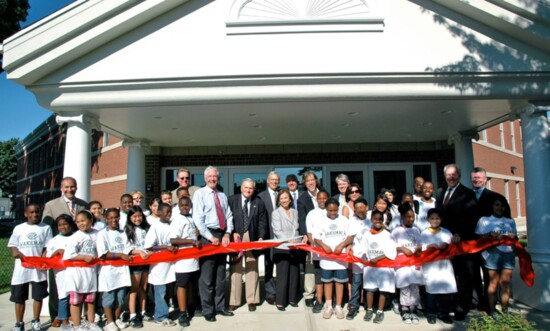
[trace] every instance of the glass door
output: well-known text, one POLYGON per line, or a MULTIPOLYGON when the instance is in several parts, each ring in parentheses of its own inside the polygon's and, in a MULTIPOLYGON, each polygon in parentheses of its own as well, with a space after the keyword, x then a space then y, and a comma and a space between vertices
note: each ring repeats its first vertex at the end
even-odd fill
POLYGON ((325 189, 327 189, 332 196, 339 194, 339 193, 335 179, 339 174, 343 174, 347 175, 351 183, 357 183, 362 187, 363 191, 363 196, 369 201, 366 178, 365 173, 366 166, 339 166, 335 167, 331 166, 326 169, 327 173, 328 181, 325 182, 325 189))
POLYGON ((413 186, 412 188, 413 178, 412 165, 368 165, 370 187, 369 188, 372 199, 368 202, 373 204, 375 196, 380 193, 383 188, 392 188, 396 190, 397 194, 395 202, 400 203, 402 194, 406 192, 413 193, 413 186))
MULTIPOLYGON (((240 167, 238 168, 233 168, 229 169, 229 189, 226 194, 229 196, 235 194, 240 193, 240 188, 241 184, 244 179, 249 178, 255 181, 255 194, 263 191, 267 188, 266 184, 267 176, 272 169, 267 167, 252 167, 248 168, 244 167, 240 167)), ((282 180, 284 181, 284 177, 282 180)))

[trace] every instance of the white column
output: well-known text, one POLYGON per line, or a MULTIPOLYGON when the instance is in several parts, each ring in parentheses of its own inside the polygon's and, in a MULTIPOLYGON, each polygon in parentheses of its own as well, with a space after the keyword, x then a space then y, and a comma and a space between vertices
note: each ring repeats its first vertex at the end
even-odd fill
POLYGON ((538 309, 545 311, 550 311, 550 247, 548 243, 548 236, 550 232, 550 206, 547 201, 550 194, 550 127, 547 113, 550 109, 550 103, 543 105, 531 104, 520 110, 525 180, 527 229, 528 240, 527 249, 532 258, 535 275, 535 285, 529 289, 520 279, 517 267, 513 277, 514 286, 513 291, 516 299, 538 309))
POLYGON ((126 193, 134 190, 138 190, 144 194, 145 194, 145 149, 148 145, 146 142, 138 140, 124 140, 123 146, 128 148, 127 175, 126 193))
POLYGON ((462 172, 461 183, 467 187, 471 187, 471 183, 469 174, 474 167, 474 160, 472 143, 472 139, 478 140, 479 136, 477 132, 462 132, 453 134, 449 138, 449 144, 454 144, 455 158, 455 163, 458 165, 462 172))
POLYGON ((84 114, 72 116, 62 116, 60 115, 56 117, 56 122, 60 125, 67 123, 68 125, 66 136, 63 177, 74 177, 77 182, 77 189, 76 196, 81 199, 89 202, 90 196, 91 168, 91 129, 99 127, 97 119, 84 114))

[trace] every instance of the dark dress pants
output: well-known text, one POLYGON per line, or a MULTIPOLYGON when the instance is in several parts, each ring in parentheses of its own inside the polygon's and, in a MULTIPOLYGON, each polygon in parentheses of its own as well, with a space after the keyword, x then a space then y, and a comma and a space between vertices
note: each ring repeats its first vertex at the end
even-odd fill
MULTIPOLYGON (((227 254, 220 254, 211 256, 201 257, 199 260, 201 273, 199 279, 199 290, 201 301, 203 315, 214 314, 225 309, 225 289, 226 267, 226 258, 227 254)), ((221 239, 224 235, 224 231, 209 229, 213 236, 220 239, 220 246, 221 244, 221 239)), ((204 244, 209 244, 211 242, 202 237, 201 242, 204 244)))

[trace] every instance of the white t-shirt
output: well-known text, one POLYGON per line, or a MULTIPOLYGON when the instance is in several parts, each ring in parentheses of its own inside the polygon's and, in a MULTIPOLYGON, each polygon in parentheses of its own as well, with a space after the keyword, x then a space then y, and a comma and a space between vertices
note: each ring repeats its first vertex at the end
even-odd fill
MULTIPOLYGON (((90 267, 67 267, 65 273, 65 289, 67 292, 88 293, 97 292, 97 273, 95 265, 90 267)), ((63 256, 63 260, 69 260, 79 255, 87 255, 96 258, 98 257, 96 244, 98 232, 92 228, 91 232, 76 231, 69 239, 63 256)))
MULTIPOLYGON (((150 228, 146 235, 144 245, 146 249, 157 245, 167 246, 171 245, 170 240, 170 223, 166 223, 159 221, 150 227, 150 228)), ((174 263, 163 262, 163 263, 154 264, 150 265, 149 276, 148 283, 155 285, 164 285, 175 281, 175 276, 174 263)))
POLYGON ((134 242, 130 242, 125 232, 123 233, 123 237, 126 251, 129 252, 133 250, 140 250, 145 251, 145 239, 147 232, 146 230, 139 227, 135 227, 134 230, 134 234, 135 238, 134 242))
MULTIPOLYGON (((15 247, 25 256, 41 256, 49 240, 52 239, 52 234, 50 226, 45 224, 33 224, 23 223, 16 226, 13 231, 8 242, 8 247, 15 247)), ((13 285, 24 284, 30 282, 41 282, 47 280, 46 272, 35 268, 26 268, 21 265, 21 259, 15 259, 11 283, 13 285)))
MULTIPOLYGON (((313 241, 317 233, 316 227, 318 227, 320 223, 320 220, 326 216, 326 209, 315 208, 308 212, 306 219, 306 228, 307 233, 311 233, 313 241)), ((312 260, 320 260, 320 254, 312 254, 312 260)), ((314 247, 319 247, 314 243, 313 243, 314 247)))
MULTIPOLYGON (((119 288, 131 286, 130 274, 128 266, 120 266, 102 265, 99 270, 98 285, 98 290, 101 292, 108 292, 119 288)), ((98 233, 97 243, 97 252, 99 257, 103 257, 105 254, 118 253, 129 253, 129 250, 125 247, 123 231, 113 230, 106 228, 98 233)))
MULTIPOLYGON (((360 246, 363 236, 368 232, 371 227, 370 221, 367 219, 363 220, 354 215, 350 218, 349 233, 350 236, 354 236, 353 244, 353 255, 356 257, 361 258, 361 251, 360 246)), ((364 265, 358 262, 352 265, 352 272, 356 274, 362 273, 364 265)))
MULTIPOLYGON (((197 240, 196 232, 196 228, 194 224, 191 216, 186 216, 180 213, 173 215, 173 219, 170 225, 170 230, 169 239, 188 239, 197 240)), ((199 270, 199 262, 198 258, 192 258, 190 259, 184 259, 180 260, 175 263, 175 273, 188 273, 193 272, 199 270)), ((180 246, 180 249, 186 249, 186 248, 180 246)), ((192 245, 188 245, 187 247, 192 247, 192 245)))
POLYGON ((160 222, 160 218, 152 214, 146 217, 147 221, 149 224, 151 226, 156 223, 160 222))
MULTIPOLYGON (((419 245, 420 247, 420 239, 421 233, 417 228, 413 227, 409 228, 402 226, 392 231, 391 236, 395 242, 397 247, 404 247, 414 252, 419 245)), ((407 267, 396 268, 396 287, 401 288, 406 287, 412 284, 422 284, 423 282, 421 270, 420 266, 405 266, 407 267)), ((405 254, 399 251, 398 255, 403 255, 405 254)))
POLYGON ((126 212, 122 211, 120 211, 119 228, 123 231, 127 222, 127 220, 128 216, 126 212))
MULTIPOLYGON (((423 277, 427 292, 433 294, 445 294, 457 292, 456 282, 453 267, 451 261, 447 259, 440 260, 423 264, 422 269, 423 277)), ((421 233, 421 242, 424 250, 431 244, 446 243, 451 243, 452 235, 448 230, 440 227, 441 230, 434 234, 429 227, 421 233)))
POLYGON ((430 225, 428 221, 427 213, 430 209, 435 208, 435 204, 436 200, 432 198, 432 202, 425 202, 422 200, 417 200, 419 204, 419 211, 416 219, 413 225, 414 227, 419 229, 420 233, 429 227, 430 227, 430 225))
MULTIPOLYGON (((58 234, 48 242, 46 246, 47 250, 47 257, 52 257, 53 253, 59 249, 65 250, 69 241, 70 236, 65 236, 61 234, 58 234)), ((68 294, 65 289, 65 269, 53 269, 54 272, 58 294, 58 298, 65 298, 68 294)))
MULTIPOLYGON (((320 219, 318 227, 315 228, 317 233, 313 236, 321 241, 333 250, 340 244, 346 240, 348 236, 349 220, 345 217, 340 215, 335 219, 331 219, 326 216, 320 219)), ((320 267, 325 270, 342 270, 347 268, 348 263, 343 261, 330 259, 325 257, 321 257, 320 262, 320 267)), ((345 247, 341 252, 345 255, 345 247)))
MULTIPOLYGON (((392 239, 389 231, 383 230, 376 234, 371 233, 369 229, 364 235, 361 241, 360 248, 369 261, 370 260, 383 255, 392 260, 396 258, 396 248, 395 243, 392 239)), ((395 272, 393 268, 383 267, 374 267, 366 266, 363 270, 363 287, 370 290, 379 289, 380 291, 392 293, 395 292, 395 272)))
MULTIPOLYGON (((511 219, 504 217, 498 218, 493 215, 486 217, 482 217, 478 222, 476 228, 475 233, 480 235, 492 232, 496 232, 501 235, 505 235, 512 234, 517 235, 517 231, 515 221, 511 219)), ((508 245, 501 245, 496 247, 504 253, 508 253, 513 252, 513 247, 508 245)))
POLYGON ((103 220, 97 220, 93 226, 93 229, 97 230, 98 232, 108 227, 106 222, 103 220))

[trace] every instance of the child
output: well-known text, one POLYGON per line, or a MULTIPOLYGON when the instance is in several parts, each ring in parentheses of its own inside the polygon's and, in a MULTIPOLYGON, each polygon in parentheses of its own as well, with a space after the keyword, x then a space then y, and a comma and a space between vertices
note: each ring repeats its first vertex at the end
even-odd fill
POLYGON ((160 196, 161 202, 167 204, 172 207, 173 205, 173 203, 171 191, 167 190, 164 190, 162 191, 160 196))
MULTIPOLYGON (((388 294, 395 292, 395 273, 393 268, 382 268, 366 266, 363 271, 363 286, 367 293, 367 310, 363 320, 370 321, 373 316, 374 292, 379 291, 378 309, 373 322, 378 324, 382 322, 384 318, 384 313, 383 311, 388 294)), ((372 228, 364 235, 360 248, 370 263, 375 263, 384 258, 395 259, 396 255, 396 249, 394 241, 391 238, 390 233, 384 228, 384 215, 380 210, 376 209, 371 212, 371 218, 372 228)))
MULTIPOLYGON (((139 328, 143 327, 143 322, 145 312, 149 265, 143 265, 141 266, 130 266, 131 282, 131 286, 129 296, 129 307, 130 317, 129 324, 134 328, 139 328), (140 314, 136 314, 136 303, 138 303, 138 307, 140 314)), ((144 248, 146 233, 150 227, 143 212, 139 206, 132 206, 128 211, 128 221, 125 226, 124 235, 125 248, 129 250, 131 255, 140 255, 143 259, 147 259, 151 253, 144 248)))
MULTIPOLYGON (((489 313, 496 319, 498 319, 495 308, 497 300, 497 291, 500 284, 500 289, 502 313, 507 313, 510 294, 510 283, 515 264, 515 257, 513 247, 506 245, 501 245, 486 250, 482 252, 482 260, 488 271, 489 277, 489 284, 487 290, 489 309, 489 313)), ((475 232, 482 237, 492 237, 502 239, 507 237, 517 239, 517 231, 515 223, 512 219, 505 217, 508 204, 503 197, 498 196, 493 203, 493 212, 491 216, 481 218, 478 223, 475 232)))
MULTIPOLYGON (((368 210, 368 202, 362 197, 356 200, 354 204, 354 215, 350 220, 350 235, 355 236, 350 249, 350 254, 360 258, 361 256, 361 250, 359 247, 361 243, 362 239, 365 234, 371 227, 366 215, 368 210)), ((363 269, 364 265, 361 263, 353 263, 351 269, 352 273, 351 290, 350 298, 348 304, 349 309, 345 319, 352 321, 359 311, 363 284, 363 269)))
MULTIPOLYGON (((46 246, 47 250, 47 257, 53 257, 58 255, 62 256, 69 240, 76 226, 71 216, 63 214, 56 218, 55 223, 58 229, 59 234, 50 240, 46 246)), ((61 329, 64 331, 70 331, 72 328, 69 323, 68 315, 69 313, 69 296, 64 287, 65 278, 65 269, 55 269, 54 272, 58 294, 58 314, 57 318, 61 321, 61 329)))
POLYGON ((128 194, 123 194, 120 199, 120 216, 119 225, 121 230, 123 230, 126 224, 127 220, 127 213, 129 209, 133 206, 133 199, 132 195, 128 194))
MULTIPOLYGON (((98 288, 102 295, 102 304, 106 318, 105 331, 114 331, 128 327, 128 323, 124 322, 119 319, 122 312, 122 306, 127 293, 127 289, 131 284, 130 279, 130 275, 128 266, 120 266, 102 265, 99 271, 98 288)), ((115 208, 109 208, 106 212, 106 219, 108 223, 108 227, 98 233, 97 243, 97 253, 100 258, 106 260, 114 260, 121 259, 127 261, 131 260, 130 256, 124 252, 130 252, 125 246, 123 242, 123 234, 119 227, 120 211, 115 208)))
POLYGON ((158 198, 154 198, 149 202, 148 206, 150 213, 146 218, 147 221, 149 225, 153 225, 155 223, 159 221, 158 210, 159 205, 163 202, 158 198))
MULTIPOLYGON (((418 324, 419 320, 416 314, 415 307, 419 305, 420 301, 420 294, 419 287, 422 283, 422 275, 419 266, 408 266, 397 268, 395 272, 396 286, 400 291, 400 298, 402 319, 405 324, 418 324)), ((413 226, 415 219, 415 214, 410 203, 406 202, 398 207, 398 208, 403 225, 392 231, 391 237, 396 244, 398 256, 404 254, 407 256, 418 255, 421 253, 420 237, 420 231, 413 226)))
MULTIPOLYGON (((154 315, 156 323, 163 326, 173 326, 177 324, 168 317, 168 306, 165 297, 167 290, 167 285, 175 281, 174 263, 161 263, 150 265, 150 269, 148 282, 153 285, 155 300, 155 311, 154 315)), ((145 245, 146 249, 155 252, 162 250, 167 250, 176 253, 177 247, 171 245, 169 236, 170 232, 171 207, 169 204, 161 203, 158 209, 160 218, 158 222, 151 226, 145 237, 145 245)))
MULTIPOLYGON (((456 282, 453 267, 449 259, 444 259, 427 263, 422 266, 422 270, 426 292, 426 305, 427 319, 429 324, 436 324, 436 316, 443 322, 447 324, 452 324, 453 322, 449 315, 451 300, 451 294, 457 292, 456 282)), ((421 242, 423 251, 431 248, 435 249, 444 250, 451 243, 452 235, 448 230, 440 227, 441 221, 440 212, 435 208, 429 210, 427 214, 430 227, 425 230, 421 233, 421 242)))
POLYGON ((41 331, 42 327, 39 319, 42 306, 42 300, 48 296, 48 288, 46 271, 33 268, 26 268, 21 265, 21 258, 27 256, 41 256, 45 251, 46 244, 52 238, 52 234, 50 226, 44 224, 40 224, 41 216, 40 207, 36 204, 30 204, 25 209, 24 215, 28 221, 16 226, 8 242, 8 246, 12 255, 15 260, 11 283, 11 292, 10 301, 15 302, 16 322, 13 331, 25 331, 23 319, 25 310, 25 303, 29 295, 29 284, 32 288, 33 306, 33 320, 31 321, 32 331, 41 331))
MULTIPOLYGON (((177 203, 173 206, 172 211, 172 215, 179 215, 180 213, 179 202, 182 197, 188 197, 190 198, 189 190, 188 188, 180 187, 176 190, 177 203)), ((188 212, 191 213, 191 210, 188 212)))
POLYGON ((88 205, 86 209, 90 211, 93 215, 94 217, 94 221, 93 228, 99 232, 107 227, 107 223, 104 219, 103 211, 104 212, 101 202, 97 201, 91 201, 88 205))
MULTIPOLYGON (((65 271, 65 289, 69 294, 70 314, 75 330, 84 331, 101 331, 100 327, 93 323, 95 316, 95 300, 97 289, 97 274, 95 265, 88 267, 67 267, 65 271), (87 321, 81 319, 83 301, 87 303, 87 321)), ((97 256, 97 231, 92 228, 93 222, 93 215, 88 210, 82 210, 75 217, 78 230, 69 239, 63 255, 63 260, 82 261, 89 263, 93 261, 97 256)))
MULTIPOLYGON (((192 203, 189 197, 185 196, 179 199, 179 210, 178 214, 174 216, 170 226, 170 241, 172 245, 182 248, 191 247, 198 245, 197 239, 196 228, 190 213, 192 207, 192 203)), ((189 315, 187 311, 187 302, 188 286, 193 283, 197 276, 197 272, 199 269, 199 262, 198 258, 180 260, 175 263, 176 281, 176 290, 178 305, 180 311, 180 315, 178 321, 181 327, 185 327, 190 326, 189 319, 189 315)))
MULTIPOLYGON (((315 243, 321 247, 327 253, 341 254, 345 249, 353 240, 353 236, 348 236, 349 221, 346 217, 338 215, 339 205, 338 200, 331 198, 325 203, 326 211, 326 217, 322 218, 318 227, 316 227, 315 243)), ((321 270, 321 279, 324 284, 324 292, 326 308, 323 313, 323 318, 328 319, 332 316, 333 312, 332 303, 334 282, 336 289, 336 304, 334 313, 339 320, 345 317, 342 307, 342 303, 345 284, 348 282, 348 275, 347 271, 348 263, 323 257, 322 256, 320 262, 321 270)))
MULTIPOLYGON (((322 218, 326 216, 325 204, 329 197, 328 191, 320 190, 316 196, 318 207, 309 212, 306 217, 306 226, 308 239, 311 245, 317 246, 314 241, 314 232, 316 235, 316 228, 322 218)), ((312 258, 315 280, 315 285, 316 299, 313 304, 312 311, 314 313, 321 313, 323 306, 323 283, 321 279, 321 268, 319 263, 320 257, 318 254, 312 254, 312 258)))
POLYGON ((417 200, 419 205, 419 209, 417 219, 414 224, 414 227, 418 228, 421 232, 430 226, 427 217, 427 213, 430 209, 435 208, 435 199, 432 197, 434 189, 433 183, 427 181, 422 184, 421 189, 421 197, 417 200))
POLYGON ((377 210, 383 214, 383 220, 385 228, 389 227, 391 223, 393 218, 390 209, 391 204, 390 203, 384 194, 380 194, 376 196, 376 197, 373 210, 367 212, 367 218, 370 222, 371 220, 371 215, 375 209, 376 210, 377 210))

